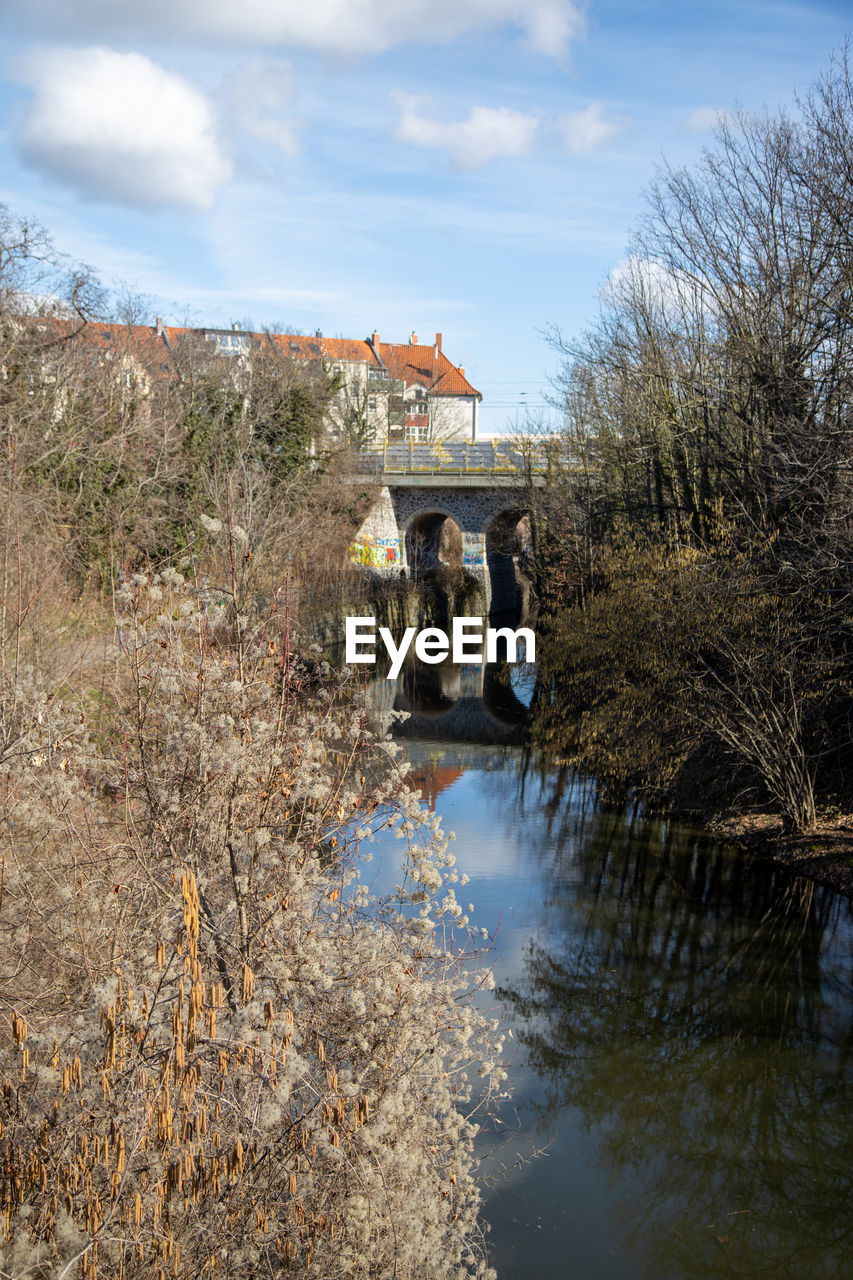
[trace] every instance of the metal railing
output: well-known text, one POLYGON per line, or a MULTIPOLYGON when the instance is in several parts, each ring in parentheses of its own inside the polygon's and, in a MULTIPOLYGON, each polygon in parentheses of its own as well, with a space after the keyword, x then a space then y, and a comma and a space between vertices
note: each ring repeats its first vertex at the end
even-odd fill
POLYGON ((468 443, 438 441, 430 444, 412 442, 388 443, 364 450, 361 455, 362 468, 367 472, 390 474, 518 475, 541 474, 548 468, 545 449, 538 446, 523 451, 509 442, 486 442, 474 444, 468 443))

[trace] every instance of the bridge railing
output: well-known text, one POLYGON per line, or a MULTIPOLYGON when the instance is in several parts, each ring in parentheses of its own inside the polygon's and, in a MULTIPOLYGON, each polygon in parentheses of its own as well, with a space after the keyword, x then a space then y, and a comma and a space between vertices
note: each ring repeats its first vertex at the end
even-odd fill
POLYGON ((399 474, 438 474, 477 475, 540 474, 548 468, 545 448, 537 446, 524 452, 509 442, 485 442, 476 444, 438 441, 428 444, 411 442, 403 443, 388 443, 363 451, 359 456, 359 469, 372 473, 399 474))

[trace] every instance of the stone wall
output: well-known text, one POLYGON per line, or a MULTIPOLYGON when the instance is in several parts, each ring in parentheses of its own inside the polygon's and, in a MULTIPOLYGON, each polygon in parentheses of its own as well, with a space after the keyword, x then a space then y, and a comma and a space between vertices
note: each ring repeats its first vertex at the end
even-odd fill
POLYGON ((406 533, 414 520, 426 514, 435 513, 454 519, 462 534, 463 567, 475 574, 482 575, 485 589, 489 593, 489 575, 486 554, 486 532, 492 521, 503 512, 524 508, 520 492, 503 487, 467 489, 437 485, 433 487, 383 487, 350 548, 353 561, 382 574, 395 574, 408 569, 406 550, 406 533))
POLYGON ((405 553, 405 535, 401 540, 396 511, 388 486, 383 486, 369 513, 363 522, 350 549, 350 557, 352 561, 383 574, 399 574, 400 569, 406 568, 405 553))

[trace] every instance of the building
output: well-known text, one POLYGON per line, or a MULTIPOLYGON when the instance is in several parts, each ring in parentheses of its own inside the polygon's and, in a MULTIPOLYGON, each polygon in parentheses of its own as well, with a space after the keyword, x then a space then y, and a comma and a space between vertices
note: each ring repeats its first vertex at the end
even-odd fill
POLYGON ((89 364, 115 370, 114 386, 147 397, 160 385, 189 378, 199 361, 204 364, 211 355, 233 361, 236 381, 264 348, 295 362, 321 362, 325 371, 335 376, 338 385, 326 425, 331 441, 362 446, 392 442, 431 442, 441 440, 477 440, 478 405, 482 397, 465 376, 464 367, 454 365, 444 353, 440 332, 429 345, 421 343, 414 332, 406 343, 383 343, 378 332, 365 339, 328 338, 318 331, 312 335, 245 331, 238 324, 227 328, 194 328, 166 325, 158 318, 154 326, 91 322, 87 324, 56 317, 38 317, 23 324, 43 350, 47 372, 67 339, 85 348, 89 364))
MULTIPOLYGON (((453 365, 442 349, 442 333, 436 333, 433 343, 421 344, 414 332, 406 343, 383 343, 378 332, 363 340, 328 338, 318 331, 312 336, 284 334, 242 335, 254 342, 270 341, 285 355, 298 360, 320 360, 339 377, 340 384, 330 428, 335 436, 359 444, 390 442, 423 442, 444 439, 477 439, 478 406, 482 395, 466 380, 464 367, 453 365)), ((234 331, 204 330, 224 353, 238 353, 234 331)))
MULTIPOLYGON (((402 403, 392 398, 393 410, 389 417, 388 428, 379 438, 414 442, 444 439, 462 439, 477 440, 478 408, 482 395, 466 380, 464 366, 455 366, 442 350, 442 333, 437 333, 432 344, 420 344, 416 332, 411 334, 407 344, 381 343, 379 333, 373 332, 369 342, 389 381, 399 387, 402 403)), ((381 376, 374 374, 375 382, 381 382, 381 376)))

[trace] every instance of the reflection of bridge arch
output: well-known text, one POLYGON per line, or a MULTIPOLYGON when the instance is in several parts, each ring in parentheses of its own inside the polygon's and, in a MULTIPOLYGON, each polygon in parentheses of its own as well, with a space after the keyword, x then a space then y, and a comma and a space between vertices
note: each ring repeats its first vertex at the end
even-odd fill
POLYGON ((410 662, 405 665, 399 681, 395 708, 422 716, 434 718, 446 715, 467 691, 463 689, 462 669, 447 662, 433 665, 410 662))
POLYGON ((526 722, 529 709, 518 697, 510 681, 510 669, 507 663, 490 663, 483 667, 483 702, 485 707, 496 720, 507 725, 523 726, 526 722))
POLYGON ((403 736, 492 743, 511 743, 522 741, 528 710, 518 698, 510 682, 508 664, 502 662, 480 666, 460 666, 449 663, 432 666, 410 663, 404 668, 393 703, 394 709, 409 712, 409 718, 400 726, 403 736))

